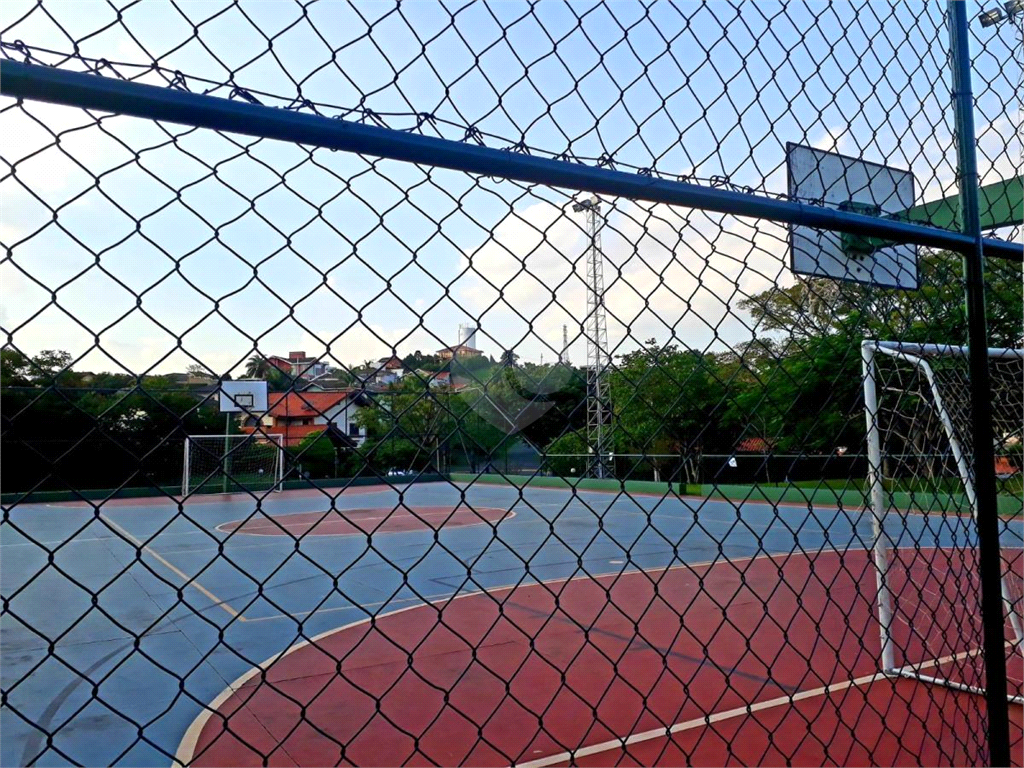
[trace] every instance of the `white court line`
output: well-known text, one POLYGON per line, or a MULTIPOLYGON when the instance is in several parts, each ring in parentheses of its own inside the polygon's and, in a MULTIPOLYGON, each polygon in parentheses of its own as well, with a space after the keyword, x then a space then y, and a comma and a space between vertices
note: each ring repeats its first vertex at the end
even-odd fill
POLYGON ((348 610, 358 610, 362 608, 381 607, 385 605, 408 603, 415 603, 424 604, 447 598, 453 597, 452 593, 439 593, 437 594, 427 595, 422 598, 418 597, 400 598, 382 601, 346 605, 327 608, 317 608, 306 611, 299 611, 288 613, 280 613, 264 616, 246 618, 247 623, 254 623, 292 618, 298 616, 302 616, 314 614, 318 615, 348 610))
MULTIPOLYGON (((368 617, 325 631, 308 640, 297 643, 274 655, 244 673, 231 683, 202 710, 186 731, 175 753, 174 768, 189 765, 193 760, 200 735, 211 717, 224 703, 250 680, 271 667, 275 662, 284 657, 335 634, 385 618, 394 616, 426 606, 483 594, 492 594, 511 591, 517 588, 563 583, 582 578, 592 579, 605 578, 631 572, 615 571, 609 573, 591 576, 586 574, 532 582, 528 584, 515 584, 447 596, 431 603, 420 603, 397 609, 380 616, 368 617)), ((645 570, 646 573, 662 572, 684 568, 697 568, 713 565, 718 559, 701 563, 679 565, 645 570)), ((762 555, 732 559, 733 563, 750 561, 761 558, 772 559, 778 555, 762 555)))
MULTIPOLYGON (((359 511, 364 508, 345 509, 326 512, 294 512, 271 515, 275 520, 260 519, 257 524, 250 526, 251 517, 248 521, 229 521, 216 526, 215 530, 225 534, 260 535, 259 531, 270 531, 275 532, 281 528, 306 527, 311 534, 320 524, 331 522, 337 517, 352 525, 357 530, 336 534, 318 534, 348 536, 373 533, 377 534, 392 533, 419 532, 419 529, 366 531, 360 529, 358 523, 365 521, 382 521, 407 517, 413 520, 434 517, 446 519, 452 517, 456 510, 431 512, 411 512, 406 514, 399 510, 394 510, 381 517, 371 516, 361 517, 351 520, 345 517, 343 513, 359 511), (312 523, 298 521, 289 523, 278 522, 277 518, 310 514, 322 515, 312 523), (229 530, 223 527, 237 523, 237 527, 229 530)), ((480 507, 476 509, 465 507, 475 514, 477 511, 490 510, 501 512, 502 518, 492 522, 478 515, 478 520, 454 527, 468 527, 492 523, 502 523, 516 516, 516 512, 493 507, 480 507)))
MULTIPOLYGON (((297 643, 274 655, 239 676, 204 707, 187 729, 176 750, 173 766, 179 768, 192 762, 202 732, 212 715, 250 680, 264 672, 280 659, 337 633, 429 605, 475 596, 505 592, 519 588, 562 583, 580 579, 594 580, 636 573, 654 573, 685 569, 694 569, 728 563, 734 564, 759 560, 788 559, 792 553, 762 554, 725 559, 721 557, 697 563, 682 563, 672 566, 631 571, 618 570, 603 574, 581 574, 532 582, 528 584, 515 584, 446 596, 430 603, 426 602, 414 604, 370 618, 364 618, 323 632, 308 640, 297 643)), ((866 676, 714 714, 674 725, 669 728, 645 732, 577 750, 573 755, 562 753, 519 764, 523 768, 540 768, 589 754, 621 748, 625 744, 633 744, 775 707, 888 678, 884 673, 875 673, 866 676)), ((976 654, 979 650, 972 650, 953 656, 922 663, 915 668, 920 670, 976 654)), ((832 553, 840 557, 846 550, 834 549, 819 549, 816 554, 832 553)), ((265 620, 276 617, 264 617, 252 621, 265 620)))
POLYGON ((209 599, 218 607, 237 620, 243 622, 248 621, 240 613, 205 587, 196 579, 188 575, 122 527, 105 516, 101 515, 102 520, 131 542, 135 544, 137 548, 147 553, 179 577, 185 582, 184 586, 189 586, 194 588, 209 599))
MULTIPOLYGON (((872 674, 845 681, 720 712, 675 724, 669 727, 637 733, 621 739, 611 740, 580 748, 571 752, 563 752, 523 763, 514 764, 519 768, 545 768, 596 754, 625 748, 632 745, 660 738, 666 738, 674 734, 767 710, 801 701, 893 678, 882 672, 872 674)), ((914 665, 914 669, 918 671, 980 654, 981 648, 960 653, 914 665)))

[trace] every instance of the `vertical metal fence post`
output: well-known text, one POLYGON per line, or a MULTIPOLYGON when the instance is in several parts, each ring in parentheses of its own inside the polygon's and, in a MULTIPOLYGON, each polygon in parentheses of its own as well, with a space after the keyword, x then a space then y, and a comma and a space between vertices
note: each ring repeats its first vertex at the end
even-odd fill
POLYGON ((990 765, 1010 765, 1009 731, 1003 610, 1001 587, 1002 565, 999 542, 999 527, 995 479, 990 376, 988 366, 983 250, 978 201, 978 180, 967 14, 964 0, 947 0, 956 144, 958 153, 958 168, 962 231, 975 239, 975 246, 964 251, 965 305, 968 329, 971 416, 973 444, 973 476, 977 500, 975 515, 978 538, 978 570, 980 576, 990 765))

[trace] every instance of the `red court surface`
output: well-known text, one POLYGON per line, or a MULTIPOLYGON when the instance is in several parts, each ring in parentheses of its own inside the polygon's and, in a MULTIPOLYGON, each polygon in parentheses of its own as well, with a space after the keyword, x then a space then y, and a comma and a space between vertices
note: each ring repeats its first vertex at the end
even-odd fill
POLYGON ((424 530, 437 530, 487 524, 493 525, 514 516, 514 512, 503 509, 462 505, 453 510, 451 506, 383 507, 303 512, 276 515, 258 514, 247 519, 224 523, 216 527, 221 532, 265 536, 329 536, 364 535, 368 533, 395 533, 424 530))
MULTIPOLYGON (((275 657, 236 681, 193 723, 178 749, 178 761, 202 765, 280 765, 559 765, 568 763, 567 749, 581 765, 753 765, 925 765, 974 764, 983 760, 983 698, 913 681, 878 676, 879 632, 875 612, 875 575, 867 551, 756 558, 507 587, 410 608, 333 630, 275 657)), ((908 660, 925 661, 928 674, 954 673, 969 681, 978 652, 951 633, 934 598, 929 606, 933 621, 893 631, 908 660), (940 647, 953 659, 933 662, 940 647)), ((931 593, 914 575, 926 561, 933 578, 945 550, 900 551, 906 568, 894 568, 889 582, 895 592, 931 593)), ((967 600, 971 590, 957 586, 958 601, 967 600)), ((1017 728, 1015 759, 1020 764, 1020 732, 1017 728)))

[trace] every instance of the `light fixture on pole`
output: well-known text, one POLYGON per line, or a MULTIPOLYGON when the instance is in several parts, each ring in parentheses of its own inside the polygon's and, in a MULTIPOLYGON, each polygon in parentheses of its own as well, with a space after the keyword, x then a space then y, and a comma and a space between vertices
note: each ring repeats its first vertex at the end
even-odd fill
POLYGON ((1003 20, 1003 11, 999 8, 995 8, 981 12, 978 17, 982 26, 987 27, 994 26, 1003 20))
POLYGON ((981 12, 978 16, 979 21, 983 27, 988 27, 995 26, 1005 21, 1012 21, 1019 15, 1024 15, 1024 0, 1008 0, 1004 4, 1002 8, 997 7, 981 12))

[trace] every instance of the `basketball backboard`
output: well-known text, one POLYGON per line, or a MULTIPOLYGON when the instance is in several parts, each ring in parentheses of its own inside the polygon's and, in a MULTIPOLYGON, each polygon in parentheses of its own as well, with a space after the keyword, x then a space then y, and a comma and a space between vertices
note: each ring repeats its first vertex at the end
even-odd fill
MULTIPOLYGON (((873 216, 900 215, 915 205, 915 183, 910 172, 796 144, 787 144, 786 152, 789 194, 791 198, 873 216)), ((861 238, 799 225, 790 225, 791 268, 795 273, 864 283, 881 287, 918 289, 918 255, 916 246, 907 244, 861 242, 861 238)))
POLYGON ((266 411, 268 407, 267 384, 265 380, 247 380, 223 381, 220 386, 219 399, 221 413, 245 412, 258 414, 266 411))

